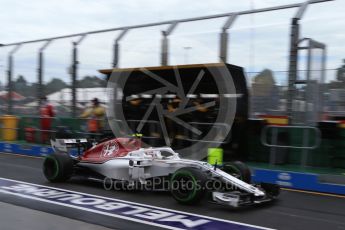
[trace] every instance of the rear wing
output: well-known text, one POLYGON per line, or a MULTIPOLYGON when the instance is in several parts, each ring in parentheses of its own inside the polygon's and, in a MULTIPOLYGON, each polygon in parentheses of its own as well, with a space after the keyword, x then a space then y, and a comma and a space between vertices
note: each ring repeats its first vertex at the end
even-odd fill
POLYGON ((88 141, 86 138, 82 138, 80 139, 59 139, 51 140, 51 145, 53 149, 55 152, 59 151, 64 152, 68 152, 69 149, 78 147, 80 143, 88 143, 88 141))

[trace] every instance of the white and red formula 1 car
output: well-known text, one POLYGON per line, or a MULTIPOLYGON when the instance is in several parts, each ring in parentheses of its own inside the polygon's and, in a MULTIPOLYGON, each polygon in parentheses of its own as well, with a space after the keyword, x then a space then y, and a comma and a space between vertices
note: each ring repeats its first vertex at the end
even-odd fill
POLYGON ((170 190, 174 199, 181 203, 188 204, 192 204, 198 202, 206 196, 213 202, 233 207, 238 207, 266 202, 274 200, 279 195, 279 187, 274 185, 266 184, 254 185, 250 184, 250 172, 247 166, 240 162, 235 162, 223 165, 222 168, 214 166, 202 161, 181 159, 178 154, 168 147, 152 148, 141 148, 141 140, 137 138, 116 138, 92 145, 87 139, 56 139, 51 141, 55 153, 46 157, 43 164, 43 172, 46 178, 51 182, 62 182, 67 180, 73 176, 85 176, 91 179, 103 179, 103 181, 108 181, 125 184, 128 186, 135 184, 146 185, 150 183, 155 185, 155 189, 164 190, 170 190), (68 153, 71 147, 78 149, 78 155, 72 155, 68 153), (162 184, 158 185, 153 183, 158 181, 162 184))

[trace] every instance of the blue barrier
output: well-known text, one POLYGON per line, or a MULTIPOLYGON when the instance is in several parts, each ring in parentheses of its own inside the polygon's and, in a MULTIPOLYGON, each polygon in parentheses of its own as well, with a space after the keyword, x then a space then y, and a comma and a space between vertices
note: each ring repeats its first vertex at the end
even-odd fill
POLYGON ((277 184, 283 187, 303 190, 307 190, 328 193, 340 194, 345 195, 345 185, 325 183, 321 183, 319 180, 319 175, 317 174, 305 173, 285 171, 254 168, 254 172, 252 178, 255 183, 259 183, 261 182, 268 183, 277 184))
MULTIPOLYGON (((32 144, 24 144, 14 143, 4 142, 0 142, 0 152, 17 154, 31 156, 39 157, 43 157, 48 155, 54 153, 54 151, 52 147, 32 144)), ((77 150, 71 150, 71 154, 75 155, 77 154, 77 150)))
POLYGON ((9 143, 7 142, 0 142, 0 152, 11 153, 26 155, 31 156, 42 157, 50 154, 54 152, 52 148, 47 146, 34 145, 28 144, 9 143))

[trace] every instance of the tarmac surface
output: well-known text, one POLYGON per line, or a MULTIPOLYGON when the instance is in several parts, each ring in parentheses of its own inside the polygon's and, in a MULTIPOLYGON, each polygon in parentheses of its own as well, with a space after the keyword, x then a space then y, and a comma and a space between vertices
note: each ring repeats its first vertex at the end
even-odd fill
MULTIPOLYGON (((15 180, 95 195, 159 207, 228 220, 264 227, 278 229, 345 229, 345 197, 282 190, 279 200, 271 204, 234 210, 206 202, 193 206, 180 205, 166 192, 150 192, 138 191, 134 192, 118 191, 108 191, 103 188, 102 184, 89 181, 75 179, 65 183, 51 184, 45 179, 41 170, 43 159, 9 154, 0 154, 0 177, 15 180)), ((0 192, 0 228, 4 230, 11 229, 49 229, 69 229, 93 229, 97 230, 114 229, 158 229, 158 227, 119 218, 111 217, 48 203, 41 202, 11 195, 0 192)))
POLYGON ((43 230, 51 229, 58 230, 74 229, 75 230, 110 230, 110 229, 85 222, 72 219, 48 213, 10 204, 6 203, 0 202, 0 209, 1 229, 8 230, 28 229, 43 230))

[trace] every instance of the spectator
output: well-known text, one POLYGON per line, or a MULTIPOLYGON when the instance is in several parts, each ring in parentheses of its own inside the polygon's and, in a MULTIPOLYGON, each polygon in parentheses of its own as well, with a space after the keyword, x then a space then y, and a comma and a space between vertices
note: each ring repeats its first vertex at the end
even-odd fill
POLYGON ((47 143, 49 142, 51 129, 53 117, 55 116, 54 109, 52 105, 48 103, 47 96, 46 98, 45 96, 41 98, 40 111, 40 116, 41 136, 41 142, 43 143, 47 143))
POLYGON ((86 109, 80 116, 82 118, 88 118, 87 125, 88 132, 94 134, 90 136, 94 138, 95 138, 96 134, 100 134, 102 131, 104 127, 105 109, 104 107, 100 105, 98 98, 94 98, 91 102, 92 102, 92 107, 86 109))

